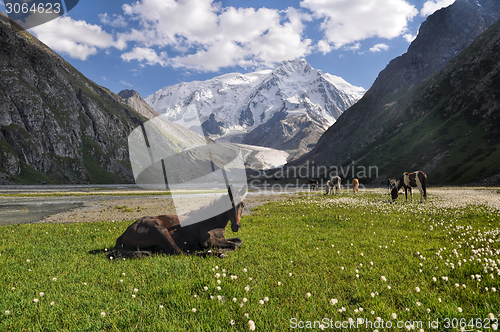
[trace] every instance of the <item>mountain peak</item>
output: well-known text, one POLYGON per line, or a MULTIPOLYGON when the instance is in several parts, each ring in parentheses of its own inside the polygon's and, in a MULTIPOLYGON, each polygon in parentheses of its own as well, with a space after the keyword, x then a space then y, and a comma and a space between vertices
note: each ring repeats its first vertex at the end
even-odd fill
POLYGON ((149 119, 151 119, 159 115, 159 114, 152 109, 144 100, 139 93, 134 90, 125 89, 119 92, 118 95, 120 97, 124 100, 126 104, 133 108, 138 113, 149 119))
POLYGON ((199 114, 202 128, 210 138, 287 150, 292 157, 311 150, 320 135, 349 107, 362 97, 364 89, 353 86, 338 77, 324 73, 311 67, 309 63, 303 59, 282 61, 274 70, 262 71, 244 74, 234 73, 222 75, 203 82, 192 82, 166 87, 145 99, 158 113, 165 113, 171 119, 179 119, 183 116, 185 107, 195 106, 199 114))
POLYGON ((134 96, 139 95, 135 90, 132 90, 126 89, 121 91, 117 94, 124 100, 130 98, 134 96))
POLYGON ((296 73, 301 74, 305 74, 309 73, 313 69, 308 62, 304 59, 297 59, 293 60, 285 60, 278 64, 276 68, 273 71, 273 73, 281 75, 288 76, 291 74, 296 73))

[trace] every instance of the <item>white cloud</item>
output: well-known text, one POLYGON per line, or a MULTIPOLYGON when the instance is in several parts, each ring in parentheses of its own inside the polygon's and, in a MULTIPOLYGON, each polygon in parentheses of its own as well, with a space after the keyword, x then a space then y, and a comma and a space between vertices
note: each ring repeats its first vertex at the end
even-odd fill
POLYGON ((332 47, 328 42, 324 40, 320 40, 317 45, 317 50, 324 54, 328 53, 332 51, 332 47))
MULTIPOLYGON (((183 1, 167 0, 142 0, 123 7, 125 15, 140 22, 140 27, 118 36, 122 42, 134 42, 140 48, 155 48, 171 47, 179 54, 171 59, 171 65, 205 71, 215 71, 223 67, 239 65, 247 67, 258 66, 271 66, 282 60, 302 57, 309 53, 311 40, 302 38, 304 23, 309 17, 292 8, 282 11, 265 8, 238 8, 230 7, 222 8, 212 0, 187 0, 183 1)), ((137 60, 145 60, 142 53, 128 53, 126 57, 128 61, 134 59, 134 54, 137 54, 137 60)))
POLYGON ((376 52, 387 51, 389 48, 389 46, 385 44, 381 43, 379 43, 370 48, 370 52, 376 52))
MULTIPOLYGON (((126 28, 125 32, 106 32, 101 26, 75 20, 66 16, 36 27, 31 30, 38 38, 56 51, 67 54, 74 58, 84 60, 101 51, 109 52, 112 47, 122 50, 130 46, 120 57, 125 61, 138 61, 142 66, 149 65, 171 66, 202 71, 216 71, 224 67, 241 66, 246 68, 259 67, 271 67, 282 60, 302 58, 314 51, 325 54, 339 48, 356 51, 361 47, 360 42, 368 38, 377 37, 388 39, 403 35, 408 40, 413 37, 406 31, 407 23, 419 12, 405 0, 302 0, 301 9, 291 8, 283 10, 264 8, 246 8, 224 7, 216 0, 138 0, 122 6, 123 15, 100 14, 99 18, 103 27, 126 28), (305 35, 305 24, 319 24, 324 36, 313 43, 305 35)), ((370 50, 376 52, 385 50, 381 43, 370 50)))
POLYGON ((361 48, 361 44, 358 42, 351 44, 350 45, 345 47, 346 50, 355 51, 359 50, 361 48))
POLYGON ((125 53, 121 55, 121 58, 126 61, 136 60, 140 62, 145 62, 150 65, 160 64, 160 65, 164 66, 167 64, 167 60, 168 56, 167 56, 166 52, 162 52, 159 56, 154 49, 142 47, 134 47, 134 49, 130 52, 125 53))
POLYGON ((454 0, 436 0, 438 1, 431 0, 427 0, 429 1, 425 2, 423 7, 419 14, 423 17, 424 17, 428 16, 432 14, 436 11, 440 9, 448 6, 454 3, 456 1, 454 0))
MULTIPOLYGON (((377 37, 390 39, 402 35, 406 30, 408 21, 418 14, 417 10, 414 6, 403 0, 302 0, 301 7, 311 10, 314 18, 323 20, 320 27, 324 33, 324 43, 330 43, 333 48, 337 49, 362 40, 373 37, 377 37)), ((323 45, 323 49, 327 48, 323 45)))
POLYGON ((111 47, 115 47, 122 50, 126 44, 114 40, 113 36, 102 30, 100 26, 90 24, 84 21, 78 21, 66 16, 58 18, 39 26, 35 27, 29 30, 39 39, 55 51, 67 54, 71 57, 76 59, 85 60, 91 55, 96 54, 99 49, 106 49, 111 47))
POLYGON ((111 18, 107 13, 103 13, 105 14, 100 14, 98 15, 100 20, 102 24, 107 25, 109 25, 116 28, 123 28, 127 26, 128 24, 124 17, 120 15, 113 14, 111 18))

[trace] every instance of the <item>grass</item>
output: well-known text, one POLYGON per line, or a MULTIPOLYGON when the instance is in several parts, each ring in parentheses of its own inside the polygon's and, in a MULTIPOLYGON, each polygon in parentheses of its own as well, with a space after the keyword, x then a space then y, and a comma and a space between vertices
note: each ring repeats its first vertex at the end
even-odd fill
POLYGON ((498 209, 472 202, 459 204, 449 197, 430 193, 427 204, 407 203, 400 199, 391 205, 382 191, 367 191, 359 195, 343 194, 339 196, 305 195, 285 201, 269 203, 254 210, 252 215, 243 217, 240 235, 245 244, 225 259, 184 256, 158 256, 137 260, 114 261, 105 258, 105 252, 131 222, 109 222, 70 224, 39 224, 0 227, 0 331, 243 331, 249 329, 248 320, 254 321, 258 331, 287 331, 302 324, 319 330, 319 324, 348 322, 362 317, 374 324, 378 317, 386 323, 422 322, 422 328, 427 332, 429 322, 438 320, 439 331, 451 330, 452 324, 473 324, 478 330, 479 318, 485 324, 489 314, 500 315, 499 291, 500 285, 500 238, 498 209), (445 328, 448 317, 450 328, 445 328))

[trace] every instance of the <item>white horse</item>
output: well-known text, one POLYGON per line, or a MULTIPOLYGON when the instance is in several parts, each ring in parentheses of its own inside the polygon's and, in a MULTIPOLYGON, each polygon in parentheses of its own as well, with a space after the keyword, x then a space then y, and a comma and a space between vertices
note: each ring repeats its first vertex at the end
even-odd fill
POLYGON ((341 178, 338 176, 334 176, 329 180, 327 181, 326 188, 326 192, 327 196, 331 191, 333 194, 337 194, 341 192, 341 178))

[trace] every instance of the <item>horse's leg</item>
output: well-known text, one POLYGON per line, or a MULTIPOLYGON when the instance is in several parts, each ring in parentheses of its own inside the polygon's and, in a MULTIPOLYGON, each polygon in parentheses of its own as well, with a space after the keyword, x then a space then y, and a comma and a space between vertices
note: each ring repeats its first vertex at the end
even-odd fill
POLYGON ((236 250, 238 246, 238 245, 232 242, 222 238, 215 237, 211 237, 207 242, 208 247, 212 247, 224 249, 236 250))
POLYGON ((242 245, 243 243, 243 241, 239 238, 238 237, 234 238, 226 239, 226 240, 231 242, 237 245, 238 246, 242 245))
POLYGON ((424 195, 424 190, 421 184, 418 184, 417 187, 420 193, 421 197, 421 203, 423 203, 423 198, 425 194, 424 195))
POLYGON ((421 185, 423 189, 423 191, 424 199, 427 200, 426 185, 427 187, 427 177, 424 177, 422 182, 421 185))
POLYGON ((177 246, 177 245, 171 236, 170 232, 166 228, 162 227, 158 227, 158 230, 163 239, 161 240, 159 244, 166 253, 169 253, 172 248, 176 253, 181 254, 185 254, 183 250, 177 246), (166 245, 167 242, 170 246, 166 245))
POLYGON ((411 199, 411 202, 413 202, 412 188, 410 187, 409 186, 409 191, 411 199))

